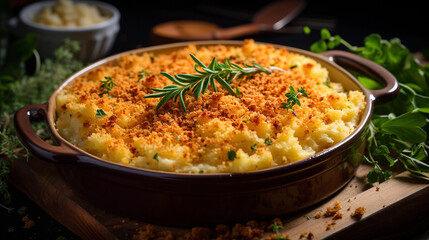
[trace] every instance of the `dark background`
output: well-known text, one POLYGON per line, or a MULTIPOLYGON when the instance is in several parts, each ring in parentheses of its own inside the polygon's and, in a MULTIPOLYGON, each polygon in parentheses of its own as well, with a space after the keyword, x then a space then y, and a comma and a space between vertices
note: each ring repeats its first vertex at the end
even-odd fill
MULTIPOLYGON (((361 45, 365 36, 374 33, 379 33, 383 38, 388 39, 399 37, 405 45, 413 51, 417 51, 429 46, 429 35, 427 29, 429 22, 429 17, 428 9, 423 6, 421 1, 412 0, 399 2, 389 1, 371 1, 367 0, 357 1, 322 1, 308 0, 306 8, 299 17, 290 25, 297 25, 301 19, 313 19, 320 22, 329 21, 335 24, 334 33, 338 34, 354 45, 361 45)), ((175 20, 199 20, 212 22, 222 27, 230 27, 243 24, 250 23, 254 14, 271 1, 228 1, 224 0, 212 1, 163 1, 159 0, 154 3, 142 3, 138 1, 122 1, 110 0, 109 2, 121 9, 121 31, 112 53, 155 44, 149 40, 152 27, 163 22, 175 20)), ((308 37, 303 34, 264 34, 251 37, 258 41, 282 44, 299 48, 308 49, 311 43, 319 39, 319 31, 313 31, 308 37)))
MULTIPOLYGON (((411 0, 398 2, 388 1, 307 1, 307 7, 291 25, 297 25, 304 20, 313 19, 317 23, 329 22, 332 33, 339 35, 353 45, 361 46, 366 36, 372 33, 379 33, 385 40, 397 37, 413 52, 421 51, 429 47, 428 20, 428 10, 422 1, 411 0)), ((209 21, 223 27, 230 27, 251 22, 253 14, 272 1, 227 1, 223 0, 215 1, 164 1, 160 0, 150 1, 123 1, 109 0, 108 2, 117 7, 121 11, 120 31, 116 42, 109 55, 124 51, 156 44, 150 38, 151 29, 157 24, 168 21, 177 20, 196 20, 209 21)), ((68 239, 80 239, 58 223, 16 189, 11 186, 13 213, 9 213, 0 207, 0 239, 57 239, 62 236, 68 239), (35 227, 25 230, 21 219, 25 214, 36 223, 35 227), (8 233, 11 227, 15 228, 12 233, 8 233)), ((257 41, 287 45, 308 50, 311 44, 319 39, 319 26, 308 24, 313 30, 310 35, 300 34, 269 33, 244 37, 253 38, 257 41)), ((16 16, 21 8, 32 1, 9 1, 8 17, 16 16)), ((419 230, 408 239, 427 239, 429 235, 428 229, 419 230)))

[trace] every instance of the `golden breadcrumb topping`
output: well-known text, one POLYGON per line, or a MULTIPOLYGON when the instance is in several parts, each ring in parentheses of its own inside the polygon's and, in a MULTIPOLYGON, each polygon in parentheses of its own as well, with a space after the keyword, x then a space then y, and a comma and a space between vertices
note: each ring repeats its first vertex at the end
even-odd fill
POLYGON ((150 52, 125 55, 119 59, 91 71, 79 77, 57 94, 57 127, 61 136, 82 149, 101 158, 131 166, 168 171, 194 173, 225 172, 244 172, 272 167, 302 160, 341 141, 349 135, 359 123, 365 105, 364 96, 360 91, 345 91, 339 83, 329 82, 328 71, 313 59, 265 44, 257 44, 252 40, 246 40, 243 46, 230 46, 218 45, 199 47, 193 45, 168 53, 161 54, 150 52), (214 56, 220 63, 229 58, 234 63, 241 66, 254 62, 264 67, 276 66, 286 71, 274 71, 270 74, 259 73, 232 80, 231 86, 234 90, 238 88, 241 95, 233 96, 220 85, 216 85, 218 92, 214 92, 211 86, 196 100, 191 90, 185 94, 184 99, 188 114, 183 111, 178 101, 169 101, 156 111, 159 98, 142 98, 154 92, 150 88, 161 88, 174 83, 159 73, 164 72, 171 74, 196 73, 191 53, 208 66, 214 56), (284 95, 290 91, 290 87, 306 89, 309 97, 299 95, 300 105, 293 106, 293 111, 282 106, 289 99, 284 95), (115 83, 106 94, 101 82, 109 78, 115 83), (230 151, 235 153, 231 159, 230 151))

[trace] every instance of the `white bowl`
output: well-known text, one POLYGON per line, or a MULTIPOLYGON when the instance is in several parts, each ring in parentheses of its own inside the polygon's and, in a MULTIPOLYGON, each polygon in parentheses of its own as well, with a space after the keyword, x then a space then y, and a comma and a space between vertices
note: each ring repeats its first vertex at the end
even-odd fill
POLYGON ((47 26, 33 21, 36 14, 44 8, 55 4, 55 1, 44 1, 31 4, 23 8, 20 12, 18 18, 12 18, 9 23, 13 34, 18 37, 22 37, 29 33, 34 33, 38 35, 39 39, 37 49, 39 53, 42 57, 47 57, 52 56, 54 50, 61 46, 66 38, 80 42, 80 53, 77 58, 84 62, 91 62, 105 56, 112 48, 120 28, 119 19, 120 21, 120 11, 115 7, 106 3, 95 1, 75 1, 80 3, 84 2, 97 7, 101 14, 110 18, 100 23, 88 26, 71 28, 47 26))

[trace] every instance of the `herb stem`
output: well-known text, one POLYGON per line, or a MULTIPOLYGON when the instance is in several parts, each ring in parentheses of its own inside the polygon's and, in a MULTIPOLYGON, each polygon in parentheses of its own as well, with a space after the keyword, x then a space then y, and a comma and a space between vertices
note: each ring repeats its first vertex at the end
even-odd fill
POLYGON ((218 63, 215 57, 213 57, 209 66, 207 66, 194 56, 195 55, 189 54, 195 63, 194 68, 197 74, 178 74, 173 76, 165 72, 160 73, 177 85, 168 85, 161 89, 157 88, 151 88, 155 93, 144 96, 144 98, 161 98, 161 99, 156 107, 157 110, 167 102, 171 100, 175 101, 179 99, 182 109, 186 114, 187 111, 183 96, 189 90, 193 92, 195 99, 198 99, 200 95, 205 93, 210 85, 213 89, 213 91, 217 93, 216 82, 232 95, 236 96, 238 92, 234 91, 230 84, 234 79, 259 73, 271 74, 274 70, 281 71, 286 71, 283 69, 273 66, 265 68, 256 63, 252 63, 252 65, 245 64, 245 68, 231 62, 230 59, 225 59, 223 63, 218 63))

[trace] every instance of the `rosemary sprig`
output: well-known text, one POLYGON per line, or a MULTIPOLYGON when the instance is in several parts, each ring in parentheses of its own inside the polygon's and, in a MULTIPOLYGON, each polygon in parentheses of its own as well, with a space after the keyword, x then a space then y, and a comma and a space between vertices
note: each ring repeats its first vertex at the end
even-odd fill
POLYGON ((235 96, 239 93, 234 91, 230 84, 234 79, 258 73, 262 73, 271 74, 275 70, 285 71, 283 69, 276 67, 265 68, 256 63, 252 63, 252 65, 245 64, 245 68, 231 62, 230 59, 225 59, 223 63, 217 62, 214 56, 209 66, 207 66, 198 59, 194 55, 190 54, 190 55, 195 63, 194 68, 198 74, 178 74, 173 76, 165 72, 160 73, 177 85, 168 85, 161 89, 157 88, 151 88, 155 93, 144 96, 144 98, 161 98, 161 99, 156 108, 157 110, 168 101, 172 99, 175 101, 180 100, 181 107, 185 113, 187 112, 183 96, 187 91, 191 90, 197 100, 201 93, 204 94, 208 88, 210 84, 215 92, 217 92, 215 82, 217 82, 232 95, 235 96))

